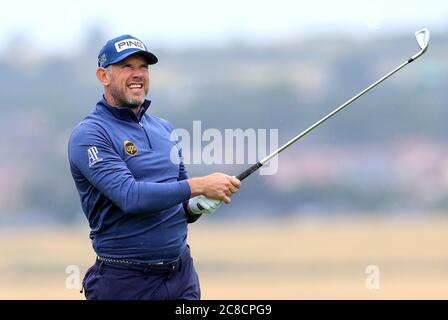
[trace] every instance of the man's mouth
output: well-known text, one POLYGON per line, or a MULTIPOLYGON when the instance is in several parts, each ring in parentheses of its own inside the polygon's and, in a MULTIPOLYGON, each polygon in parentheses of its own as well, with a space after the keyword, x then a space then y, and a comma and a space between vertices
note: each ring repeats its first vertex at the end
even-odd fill
POLYGON ((141 84, 136 83, 131 83, 133 84, 130 84, 127 86, 130 90, 135 91, 133 90, 138 91, 142 89, 143 89, 143 84, 139 83, 141 84))

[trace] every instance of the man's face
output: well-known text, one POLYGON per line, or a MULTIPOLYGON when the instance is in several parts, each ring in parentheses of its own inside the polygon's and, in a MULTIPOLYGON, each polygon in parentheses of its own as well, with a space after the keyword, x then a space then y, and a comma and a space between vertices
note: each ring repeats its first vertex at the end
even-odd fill
POLYGON ((112 103, 118 106, 132 108, 137 108, 142 105, 149 90, 149 70, 147 60, 142 56, 137 54, 129 57, 112 66, 105 71, 109 82, 105 87, 106 94, 109 93, 113 100, 112 103))

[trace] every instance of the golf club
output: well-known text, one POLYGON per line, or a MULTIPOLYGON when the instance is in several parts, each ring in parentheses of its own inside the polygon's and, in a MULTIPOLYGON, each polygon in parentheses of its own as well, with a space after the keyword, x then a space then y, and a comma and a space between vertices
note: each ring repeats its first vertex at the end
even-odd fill
POLYGON ((401 69, 418 58, 427 51, 430 35, 429 31, 426 29, 422 29, 414 33, 420 49, 420 51, 389 73, 353 97, 329 114, 299 134, 279 148, 241 173, 236 177, 241 181, 243 180, 256 171, 266 163, 281 152, 290 146, 295 142, 320 125, 363 95, 401 69))

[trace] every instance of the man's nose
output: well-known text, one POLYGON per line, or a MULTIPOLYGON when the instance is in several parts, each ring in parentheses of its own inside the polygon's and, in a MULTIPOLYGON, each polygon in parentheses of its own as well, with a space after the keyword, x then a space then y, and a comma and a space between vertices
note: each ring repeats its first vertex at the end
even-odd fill
POLYGON ((135 78, 140 78, 144 79, 145 71, 139 68, 135 68, 134 70, 133 68, 132 77, 135 78))

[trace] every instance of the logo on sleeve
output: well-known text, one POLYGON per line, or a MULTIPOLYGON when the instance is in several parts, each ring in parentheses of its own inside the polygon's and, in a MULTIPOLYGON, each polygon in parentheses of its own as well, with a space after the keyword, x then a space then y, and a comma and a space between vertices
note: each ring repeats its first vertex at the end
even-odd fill
POLYGON ((91 147, 87 150, 89 162, 89 167, 91 167, 95 164, 103 160, 103 159, 98 157, 98 151, 97 147, 93 146, 94 147, 91 147))
POLYGON ((127 154, 128 153, 129 155, 133 155, 137 154, 138 150, 135 144, 128 140, 125 140, 124 143, 124 148, 127 154))

